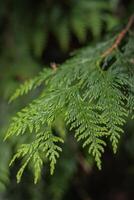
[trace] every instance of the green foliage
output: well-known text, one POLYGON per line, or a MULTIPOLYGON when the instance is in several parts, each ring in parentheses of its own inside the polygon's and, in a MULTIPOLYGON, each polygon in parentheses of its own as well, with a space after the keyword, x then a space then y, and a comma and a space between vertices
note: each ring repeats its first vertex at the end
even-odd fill
MULTIPOLYGON (((101 35, 104 26, 105 24, 105 29, 111 27, 111 28, 118 23, 117 17, 113 16, 114 7, 111 0, 106 1, 102 0, 95 0, 97 1, 89 0, 73 0, 65 1, 67 0, 58 1, 51 0, 53 1, 46 0, 34 2, 34 4, 32 0, 13 0, 10 4, 7 0, 1 1, 2 6, 0 9, 0 18, 2 23, 0 25, 2 29, 3 18, 7 18, 7 29, 3 30, 1 38, 7 38, 9 33, 12 41, 7 44, 8 48, 8 54, 11 55, 17 52, 18 46, 20 47, 21 51, 29 51, 32 47, 32 53, 36 57, 40 57, 42 54, 44 49, 46 49, 50 34, 53 35, 54 39, 58 44, 63 51, 67 51, 69 49, 72 38, 72 34, 78 39, 81 44, 87 40, 87 36, 88 32, 91 32, 91 38, 98 39, 101 35)), ((2 46, 4 46, 5 39, 2 42, 2 46)))
POLYGON ((35 89, 39 86, 45 81, 47 81, 47 79, 53 72, 50 70, 48 70, 44 69, 42 73, 41 71, 40 74, 36 77, 33 79, 32 79, 25 81, 24 85, 21 85, 20 88, 18 88, 14 94, 10 99, 10 102, 16 99, 17 97, 28 93, 30 90, 35 89))
MULTIPOLYGON (((70 42, 72 37, 72 32, 74 35, 79 41, 81 43, 85 42, 87 39, 88 32, 90 31, 94 39, 98 39, 100 36, 103 29, 105 23, 107 28, 113 27, 118 24, 118 19, 111 14, 114 9, 112 4, 110 0, 106 2, 102 0, 103 1, 82 0, 84 1, 78 0, 72 0, 68 2, 64 1, 62 3, 56 2, 54 6, 53 5, 53 1, 50 3, 46 2, 48 3, 48 10, 46 5, 46 8, 45 13, 50 13, 46 16, 49 22, 50 23, 46 22, 46 28, 47 30, 43 33, 46 34, 45 38, 47 38, 50 32, 54 35, 58 42, 62 50, 64 51, 68 50, 70 42), (58 27, 57 29, 57 25, 58 23, 58 27)), ((37 44, 42 44, 41 41, 38 41, 37 44)), ((43 18, 41 13, 41 18, 39 14, 39 19, 43 18)), ((39 29, 42 31, 43 26, 39 29)), ((42 6, 43 8, 44 2, 42 6)), ((38 36, 35 37, 39 38, 38 36)), ((44 18, 45 20, 45 15, 44 18)))
POLYGON ((35 174, 35 177, 34 182, 36 183, 41 173, 41 170, 43 162, 40 156, 39 152, 41 152, 46 155, 45 156, 50 162, 50 170, 51 174, 53 174, 56 162, 56 160, 59 156, 59 152, 63 150, 55 143, 59 142, 63 142, 63 141, 60 137, 54 136, 51 132, 51 130, 46 130, 45 133, 43 132, 37 134, 37 138, 32 143, 28 144, 22 144, 15 155, 11 161, 10 165, 17 159, 15 158, 24 157, 25 157, 24 163, 20 169, 17 174, 17 181, 20 182, 20 180, 25 168, 29 162, 30 161, 32 161, 31 164, 32 169, 35 174))
POLYGON ((47 183, 50 185, 50 189, 49 194, 50 192, 50 197, 48 198, 58 200, 64 199, 63 198, 70 185, 70 181, 71 181, 75 171, 76 171, 77 163, 77 158, 76 149, 74 153, 73 147, 74 148, 72 140, 70 144, 70 140, 73 139, 68 137, 66 139, 66 143, 64 143, 64 148, 62 154, 62 155, 59 160, 56 168, 59 170, 55 170, 55 172, 53 176, 49 176, 50 180, 50 183, 47 183), (68 147, 69 145, 69 149, 68 147))
MULTIPOLYGON (((65 51, 69 51, 79 47, 84 44, 93 43, 101 40, 106 32, 115 26, 119 30, 119 20, 123 24, 130 12, 134 10, 134 6, 133 1, 106 0, 40 0, 36 1, 32 0, 1 0, 0 9, 0 108, 1 112, 0 119, 0 198, 13 200, 18 199, 33 199, 31 200, 51 199, 58 200, 71 198, 69 193, 74 193, 75 197, 82 194, 75 194, 86 192, 86 186, 83 180, 85 171, 82 170, 82 178, 79 174, 79 169, 81 173, 81 165, 78 158, 82 151, 86 157, 90 169, 93 170, 94 159, 88 155, 88 149, 93 155, 91 144, 85 129, 82 133, 83 126, 88 126, 89 132, 91 128, 86 120, 82 123, 81 118, 88 119, 92 126, 96 138, 97 136, 96 126, 102 135, 109 131, 106 135, 102 136, 103 144, 98 140, 99 144, 94 153, 96 160, 100 159, 102 160, 101 156, 97 158, 97 149, 100 148, 100 154, 110 139, 113 144, 115 151, 118 146, 118 140, 122 133, 121 129, 124 129, 124 125, 119 128, 121 128, 118 134, 116 120, 124 124, 123 120, 127 119, 123 111, 117 113, 118 109, 122 110, 124 108, 130 117, 134 110, 134 101, 133 92, 128 95, 129 89, 125 83, 120 91, 127 91, 125 95, 127 99, 123 100, 124 106, 119 107, 111 110, 105 109, 105 113, 100 107, 112 104, 117 107, 118 98, 114 98, 114 91, 110 86, 111 94, 109 100, 103 96, 97 103, 95 110, 90 109, 92 101, 88 110, 86 107, 88 103, 84 101, 93 96, 97 95, 92 107, 95 107, 96 100, 98 100, 98 94, 101 89, 101 84, 95 81, 99 73, 93 74, 89 72, 86 78, 86 60, 89 61, 89 55, 100 62, 100 52, 99 59, 95 58, 96 52, 91 55, 88 52, 89 48, 84 50, 84 56, 79 55, 74 57, 74 61, 69 61, 69 66, 66 66, 66 72, 61 74, 61 78, 57 79, 56 85, 63 82, 63 76, 67 78, 71 86, 83 79, 84 86, 80 87, 80 91, 72 92, 63 85, 61 87, 63 91, 71 92, 71 96, 67 95, 63 96, 62 102, 66 102, 58 113, 56 103, 49 105, 49 100, 45 102, 39 110, 38 103, 40 104, 43 99, 48 98, 48 93, 53 96, 57 93, 57 85, 53 90, 53 95, 50 90, 50 83, 53 78, 60 70, 54 71, 50 69, 45 69, 37 76, 33 78, 42 68, 42 63, 56 62, 60 62, 64 60, 65 51), (24 115, 20 114, 23 120, 20 120, 18 127, 13 126, 12 130, 16 129, 18 136, 10 137, 10 140, 3 142, 4 135, 12 115, 37 96, 43 89, 41 102, 36 100, 32 102, 37 106, 36 113, 41 112, 40 118, 33 120, 34 112, 30 111, 29 119, 24 117, 29 111, 24 110, 24 115), (60 156, 57 163, 53 163, 53 167, 57 166, 53 176, 49 176, 49 167, 52 171, 50 156, 46 156, 48 149, 44 153, 42 146, 36 144, 40 137, 45 137, 49 126, 50 130, 49 134, 65 141, 64 145, 63 143, 54 141, 54 146, 60 147, 64 152, 57 151, 60 156), (34 89, 30 94, 16 101, 12 105, 8 104, 8 99, 16 88, 18 88, 10 100, 10 102, 34 89), (19 183, 22 174, 24 169, 25 174, 21 183, 17 184, 15 180, 16 169, 20 168, 17 177, 19 183), (10 159, 16 151, 18 153, 14 157, 19 160, 9 168, 10 159), (47 112, 45 118, 48 116, 50 122, 47 124, 44 119, 44 108, 47 103, 47 112), (35 174, 34 183, 42 177, 38 184, 34 185, 31 179, 31 171, 35 174), (97 86, 88 89, 86 80, 97 86), (91 121, 96 121, 96 117, 100 123, 102 121, 101 127, 91 121), (81 149, 82 144, 86 146, 86 150, 81 149), (71 121, 70 116, 75 116, 74 121, 71 121), (19 132, 22 126, 25 132, 19 132), (102 126, 105 119, 107 121, 106 125, 102 126), (81 189, 74 192, 75 187, 81 189), (71 65, 76 69, 70 70, 71 65), (83 112, 81 110, 80 104, 82 104, 83 112), (74 140, 81 141, 77 144, 74 140), (20 154, 20 159, 15 157, 20 154), (69 129, 72 134, 68 135, 69 129), (101 118, 100 113, 104 113, 101 118), (79 120, 81 124, 77 126, 79 120), (37 128, 37 133, 35 130, 35 125, 37 128), (42 166, 45 162, 45 168, 42 166), (80 181, 82 185, 77 184, 80 181), (73 96, 77 95, 78 99, 73 96), (70 102, 73 97, 74 101, 70 102), (77 137, 73 138, 74 134, 77 137), (87 109, 89 114, 87 116, 87 109), (82 103, 83 97, 85 97, 82 103), (23 167, 21 168, 21 162, 23 167)), ((122 137, 123 146, 121 142, 120 154, 118 154, 118 161, 123 154, 123 158, 129 158, 129 155, 125 156, 124 151, 121 155, 121 148, 127 144, 127 149, 133 160, 133 146, 134 140, 133 133, 133 129, 128 122, 124 132, 129 134, 124 134, 125 139, 122 137)), ((122 66, 129 67, 126 74, 132 72, 131 64, 133 63, 133 40, 123 47, 126 47, 125 54, 116 54, 123 64, 122 66)), ((106 70, 114 65, 109 63, 110 57, 100 64, 106 70), (110 67, 107 67, 107 60, 110 67)), ((130 174, 125 183, 131 186, 129 178, 133 179, 133 174, 130 174)), ((131 82, 131 91, 133 91, 133 78, 129 77, 129 83, 131 82)), ((123 165, 120 161, 121 170, 126 164, 125 159, 123 165)), ((104 165, 107 161, 108 155, 107 159, 104 155, 104 165)), ((48 139, 42 141, 47 145, 48 139)), ((130 168, 134 167, 128 161, 130 168)), ((90 174, 86 174, 87 181, 90 174)), ((127 172, 133 170, 126 168, 127 172)), ((97 66, 95 61, 92 66, 97 66)), ((120 94, 115 93, 120 99, 120 94)), ((32 105, 30 109, 36 109, 32 105)), ((107 150, 105 156, 110 152, 107 150)), ((111 184, 109 189, 113 190, 111 184)), ((93 148, 98 144, 94 143, 93 148)), ((60 86, 58 91, 60 96, 60 86)), ((82 199, 87 197, 82 195, 82 199)), ((14 135, 12 131, 9 134, 14 135)), ((84 158, 80 161, 83 163, 84 158)), ((55 159, 59 158, 55 155, 55 159)), ((116 163, 116 158, 115 161, 112 166, 116 163)), ((89 68, 92 68, 90 63, 89 68)), ((57 96, 57 102, 59 101, 57 96)))
POLYGON ((127 35, 127 42, 122 44, 118 49, 114 50, 111 54, 104 58, 102 58, 102 54, 113 44, 115 38, 101 43, 94 47, 88 47, 81 50, 75 55, 55 70, 50 73, 50 70, 45 70, 42 75, 37 77, 37 82, 32 81, 34 84, 24 83, 11 99, 16 98, 21 95, 26 91, 30 90, 43 81, 45 81, 45 87, 37 99, 36 99, 26 107, 19 111, 13 119, 7 131, 6 138, 19 135, 32 134, 33 138, 29 144, 24 144, 19 148, 12 161, 13 163, 16 158, 22 157, 25 161, 18 173, 17 178, 19 182, 26 165, 31 162, 34 169, 35 179, 35 183, 40 175, 43 162, 49 161, 51 174, 53 173, 57 159, 62 148, 56 143, 65 140, 62 135, 58 135, 53 130, 55 127, 55 121, 58 119, 63 120, 70 130, 75 131, 75 136, 78 141, 82 142, 83 147, 86 147, 90 155, 94 157, 99 169, 101 169, 102 154, 106 145, 108 140, 111 142, 114 153, 116 152, 120 136, 124 131, 123 127, 126 122, 129 115, 133 115, 133 110, 134 108, 132 103, 134 96, 133 97, 134 84, 134 69, 132 60, 132 56, 134 52, 134 38, 132 34, 127 35))
MULTIPOLYGON (((8 165, 11 158, 10 157, 10 146, 8 145, 4 145, 3 142, 0 143, 1 147, 0 156, 1 160, 0 169, 0 191, 5 191, 7 184, 8 186, 9 180, 9 165, 8 165), (3 157, 3 153, 4 151, 4 155, 3 157)), ((2 142, 2 137, 1 140, 2 142)))

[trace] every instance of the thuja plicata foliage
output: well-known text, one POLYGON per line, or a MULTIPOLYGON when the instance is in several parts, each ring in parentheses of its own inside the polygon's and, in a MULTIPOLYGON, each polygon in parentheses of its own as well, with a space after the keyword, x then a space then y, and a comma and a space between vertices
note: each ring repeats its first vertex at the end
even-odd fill
POLYGON ((134 118, 134 35, 132 28, 134 16, 132 16, 127 25, 120 33, 106 41, 100 43, 93 47, 87 47, 84 49, 80 50, 64 63, 60 67, 54 64, 50 70, 46 68, 35 78, 27 81, 18 88, 9 101, 15 100, 19 96, 21 96, 36 88, 42 84, 44 87, 40 95, 27 106, 17 113, 13 118, 6 135, 6 139, 12 136, 22 136, 28 134, 32 134, 32 138, 30 142, 25 144, 21 144, 16 153, 11 161, 10 166, 16 159, 21 158, 23 163, 17 174, 18 183, 27 165, 31 165, 34 172, 34 182, 36 183, 40 176, 43 163, 50 162, 50 173, 53 174, 57 160, 64 146, 65 137, 60 134, 54 132, 55 123, 57 119, 63 120, 67 128, 70 129, 77 141, 84 147, 86 147, 89 154, 93 156, 99 169, 101 169, 101 157, 108 140, 110 141, 113 149, 113 152, 116 153, 120 137, 124 131, 123 128, 128 118, 129 117, 134 118))

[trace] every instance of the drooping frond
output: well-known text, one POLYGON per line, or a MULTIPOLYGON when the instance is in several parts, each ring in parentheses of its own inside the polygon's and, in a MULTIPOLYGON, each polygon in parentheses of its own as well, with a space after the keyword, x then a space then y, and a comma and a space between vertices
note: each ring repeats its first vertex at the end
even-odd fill
POLYGON ((61 66, 53 73, 53 70, 46 70, 32 82, 32 86, 29 86, 29 83, 25 83, 12 98, 13 99, 35 87, 47 80, 47 84, 40 96, 29 105, 18 113, 13 119, 8 129, 6 138, 15 135, 27 134, 30 131, 33 135, 34 141, 27 145, 22 145, 13 159, 13 160, 19 157, 24 157, 25 161, 17 176, 19 181, 27 163, 32 161, 35 171, 35 183, 39 176, 44 158, 47 158, 50 162, 50 169, 52 174, 61 149, 57 144, 57 142, 62 142, 62 139, 58 136, 53 135, 52 131, 41 131, 44 130, 53 129, 55 125, 55 121, 60 117, 75 133, 77 140, 83 142, 83 147, 87 147, 89 153, 95 158, 98 168, 101 168, 101 158, 106 142, 105 138, 107 138, 111 141, 114 153, 117 151, 118 143, 120 137, 123 132, 123 127, 126 122, 129 113, 134 116, 134 65, 132 61, 134 53, 134 46, 130 45, 134 42, 134 38, 131 34, 128 36, 128 41, 120 47, 115 49, 113 45, 115 38, 113 39, 99 44, 95 47, 88 47, 80 51, 61 66), (33 161, 35 160, 39 161, 36 163, 33 161), (22 89, 26 87, 27 89, 22 89))
POLYGON ((107 135, 107 129, 104 127, 100 125, 104 123, 103 122, 99 114, 99 109, 90 103, 86 102, 80 97, 79 93, 73 93, 71 97, 72 100, 69 105, 67 114, 66 119, 67 123, 71 124, 71 129, 76 129, 75 137, 76 137, 78 141, 82 140, 83 142, 83 147, 88 146, 88 152, 94 156, 97 163, 98 168, 101 168, 101 152, 104 152, 104 147, 106 144, 101 138, 106 135, 107 135), (98 114, 97 112, 98 109, 98 114))
POLYGON ((17 98, 18 97, 28 93, 30 91, 37 88, 39 86, 49 78, 49 76, 51 76, 53 72, 51 70, 47 69, 47 70, 45 69, 41 72, 40 72, 38 76, 32 79, 25 81, 24 84, 20 85, 20 87, 16 89, 15 93, 12 95, 9 101, 10 102, 11 102, 17 98))
POLYGON ((39 178, 41 173, 41 169, 43 164, 43 160, 47 158, 50 163, 50 173, 53 174, 55 167, 56 162, 58 157, 59 157, 59 152, 63 151, 62 150, 61 147, 56 143, 63 143, 63 139, 57 136, 54 136, 51 130, 52 129, 50 129, 40 132, 36 135, 36 139, 31 143, 27 144, 22 144, 12 159, 10 163, 10 166, 17 158, 21 157, 24 158, 23 161, 23 163, 17 174, 17 181, 20 182, 21 177, 27 165, 30 163, 35 175, 34 181, 35 183, 37 182, 39 178), (43 155, 43 159, 42 157, 43 155))

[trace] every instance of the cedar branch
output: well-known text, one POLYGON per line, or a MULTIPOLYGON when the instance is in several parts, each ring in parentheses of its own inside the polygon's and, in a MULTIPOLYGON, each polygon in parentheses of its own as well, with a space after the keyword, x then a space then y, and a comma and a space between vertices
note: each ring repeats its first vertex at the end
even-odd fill
POLYGON ((111 47, 104 52, 101 56, 103 58, 107 57, 109 55, 118 47, 122 40, 125 36, 126 34, 129 30, 134 22, 134 13, 129 19, 128 23, 124 29, 119 33, 115 41, 111 47))

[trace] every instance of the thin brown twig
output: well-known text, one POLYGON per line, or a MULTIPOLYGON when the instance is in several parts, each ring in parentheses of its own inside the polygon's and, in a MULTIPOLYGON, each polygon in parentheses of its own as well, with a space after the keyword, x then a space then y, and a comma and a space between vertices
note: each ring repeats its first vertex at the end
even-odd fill
POLYGON ((111 54, 113 51, 114 50, 118 47, 122 40, 125 36, 126 34, 129 30, 134 22, 134 13, 129 19, 128 23, 124 29, 119 33, 115 41, 111 47, 104 52, 101 56, 103 58, 104 58, 111 54))
POLYGON ((57 65, 54 61, 53 63, 50 63, 51 68, 55 71, 57 70, 57 65))

